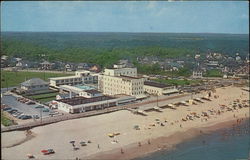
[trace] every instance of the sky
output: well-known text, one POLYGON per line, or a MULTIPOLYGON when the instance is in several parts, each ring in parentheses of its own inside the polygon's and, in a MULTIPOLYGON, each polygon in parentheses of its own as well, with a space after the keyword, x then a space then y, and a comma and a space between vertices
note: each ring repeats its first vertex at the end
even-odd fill
POLYGON ((249 34, 249 11, 248 7, 249 3, 246 1, 193 1, 186 2, 156 1, 91 1, 93 2, 85 1, 20 1, 1 2, 1 31, 22 31, 41 32, 45 31, 58 32, 166 32, 199 33, 219 33, 242 34, 249 34))

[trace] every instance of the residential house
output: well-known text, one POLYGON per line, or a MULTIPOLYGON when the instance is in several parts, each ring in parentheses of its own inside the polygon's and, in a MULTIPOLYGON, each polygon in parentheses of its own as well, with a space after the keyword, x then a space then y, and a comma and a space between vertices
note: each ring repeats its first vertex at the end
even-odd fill
POLYGON ((86 63, 78 63, 76 67, 77 70, 88 70, 90 68, 88 64, 86 63))
POLYGON ((73 63, 67 63, 65 66, 65 70, 68 71, 76 71, 76 65, 73 63))
POLYGON ((45 70, 49 70, 53 69, 54 63, 51 63, 47 61, 43 61, 45 62, 40 63, 40 69, 45 70))
POLYGON ((201 70, 194 70, 192 76, 192 78, 198 78, 196 79, 203 78, 203 71, 201 70))
POLYGON ((21 84, 21 90, 25 91, 27 93, 35 93, 44 92, 49 90, 49 83, 39 78, 34 78, 30 79, 22 83, 21 84))
POLYGON ((89 72, 90 71, 98 73, 101 71, 101 67, 98 65, 93 65, 93 66, 89 68, 89 72))

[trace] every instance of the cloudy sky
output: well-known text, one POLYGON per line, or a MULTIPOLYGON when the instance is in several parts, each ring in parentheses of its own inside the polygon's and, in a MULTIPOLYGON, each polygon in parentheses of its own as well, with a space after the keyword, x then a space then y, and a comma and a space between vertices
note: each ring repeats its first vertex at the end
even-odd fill
POLYGON ((223 1, 219 2, 213 1, 208 1, 174 2, 170 2, 164 1, 160 2, 154 1, 143 1, 145 2, 135 1, 116 2, 114 1, 95 2, 73 1, 74 2, 64 1, 55 2, 47 1, 44 2, 40 1, 34 2, 36 1, 17 2, 12 1, 8 2, 3 2, 1 6, 1 31, 63 31, 102 32, 176 32, 199 33, 249 33, 249 12, 248 7, 249 3, 245 1, 223 1))

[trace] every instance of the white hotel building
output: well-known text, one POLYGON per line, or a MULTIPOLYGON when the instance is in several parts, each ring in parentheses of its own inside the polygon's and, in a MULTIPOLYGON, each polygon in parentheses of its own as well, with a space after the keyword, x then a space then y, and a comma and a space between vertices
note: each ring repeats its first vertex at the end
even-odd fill
POLYGON ((98 75, 89 71, 76 71, 74 76, 57 77, 53 78, 49 78, 49 82, 51 87, 58 88, 59 88, 60 85, 72 85, 72 86, 81 84, 85 84, 96 83, 98 82, 98 75))
POLYGON ((110 95, 124 94, 127 95, 134 96, 138 99, 143 98, 145 97, 143 88, 144 82, 144 78, 141 78, 137 77, 137 69, 135 68, 121 68, 124 66, 120 65, 114 65, 114 68, 110 69, 105 69, 104 73, 98 77, 98 88, 103 94, 110 95))

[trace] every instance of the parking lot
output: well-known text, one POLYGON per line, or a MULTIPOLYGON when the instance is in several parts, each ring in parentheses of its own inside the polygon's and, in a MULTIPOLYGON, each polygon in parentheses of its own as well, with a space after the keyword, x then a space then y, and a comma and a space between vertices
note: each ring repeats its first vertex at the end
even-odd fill
POLYGON ((18 111, 23 113, 23 115, 29 115, 31 116, 38 115, 38 117, 40 117, 45 118, 50 116, 49 113, 53 111, 47 107, 44 108, 46 108, 50 111, 46 112, 43 112, 43 108, 34 108, 39 105, 41 104, 34 104, 30 105, 23 103, 19 102, 15 96, 11 95, 3 95, 1 99, 1 103, 7 105, 13 109, 19 110, 18 111))

